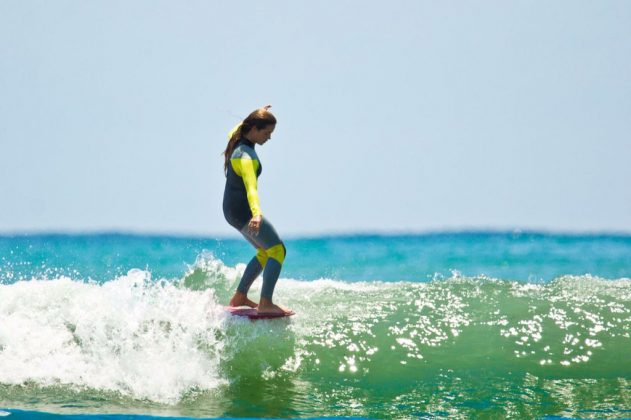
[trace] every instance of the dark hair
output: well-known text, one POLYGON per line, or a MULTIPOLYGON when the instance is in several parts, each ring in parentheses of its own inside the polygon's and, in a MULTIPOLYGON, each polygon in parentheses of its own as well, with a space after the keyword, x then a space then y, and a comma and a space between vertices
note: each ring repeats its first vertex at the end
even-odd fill
POLYGON ((249 114, 247 118, 243 121, 231 135, 227 146, 224 152, 224 172, 227 174, 228 165, 229 161, 238 141, 254 127, 260 130, 270 125, 274 125, 277 121, 273 114, 264 107, 256 110, 249 114))

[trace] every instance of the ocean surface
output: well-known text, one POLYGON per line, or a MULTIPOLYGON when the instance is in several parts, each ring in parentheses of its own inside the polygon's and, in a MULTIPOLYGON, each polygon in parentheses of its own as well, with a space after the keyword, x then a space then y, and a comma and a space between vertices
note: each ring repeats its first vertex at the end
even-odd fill
MULTIPOLYGON (((109 414, 108 418, 203 417, 510 418, 631 418, 631 235, 567 235, 516 231, 381 235, 328 236, 286 240, 287 258, 276 289, 275 301, 298 312, 291 318, 257 321, 230 316, 223 310, 253 252, 245 240, 109 234, 0 236, 0 418, 93 418, 97 414, 109 414)), ((249 294, 255 300, 260 290, 260 278, 249 294)))

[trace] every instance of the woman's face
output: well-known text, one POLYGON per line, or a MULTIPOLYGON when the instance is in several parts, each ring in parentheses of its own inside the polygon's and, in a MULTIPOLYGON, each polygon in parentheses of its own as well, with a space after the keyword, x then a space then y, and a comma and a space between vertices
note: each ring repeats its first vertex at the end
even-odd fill
POLYGON ((256 127, 252 127, 246 137, 249 140, 257 144, 262 145, 266 143, 270 138, 271 140, 271 135, 275 128, 275 124, 272 124, 260 129, 256 127))

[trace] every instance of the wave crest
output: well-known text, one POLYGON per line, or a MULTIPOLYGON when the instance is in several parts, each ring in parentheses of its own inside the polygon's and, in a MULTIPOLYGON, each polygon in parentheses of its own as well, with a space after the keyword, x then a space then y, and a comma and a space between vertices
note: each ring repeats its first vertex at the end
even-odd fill
MULTIPOLYGON (((516 374, 565 379, 578 376, 593 379, 631 375, 617 361, 625 357, 631 330, 631 279, 606 280, 588 276, 563 276, 549 283, 526 283, 482 277, 470 278, 459 275, 426 283, 400 282, 345 282, 328 279, 305 281, 280 278, 274 300, 291 307, 298 314, 289 319, 255 322, 227 315, 222 309, 246 266, 229 267, 211 254, 203 252, 180 280, 153 279, 148 271, 134 270, 102 284, 60 277, 49 280, 20 281, 9 285, 0 285, 0 384, 17 387, 31 382, 40 387, 62 386, 68 389, 94 389, 135 399, 172 404, 212 392, 234 392, 242 383, 244 391, 273 381, 293 381, 304 385, 306 394, 315 392, 325 382, 350 381, 360 389, 376 382, 393 383, 403 394, 418 387, 419 380, 457 372, 474 377, 481 368, 501 378, 516 374)), ((254 282, 252 297, 259 293, 261 280, 254 282)))

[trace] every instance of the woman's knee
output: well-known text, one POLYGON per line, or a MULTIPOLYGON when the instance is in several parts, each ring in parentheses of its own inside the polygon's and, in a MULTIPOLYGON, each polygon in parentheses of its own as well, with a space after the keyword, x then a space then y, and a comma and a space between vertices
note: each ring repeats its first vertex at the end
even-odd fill
POLYGON ((256 257, 256 258, 261 266, 261 267, 265 267, 268 257, 266 250, 262 248, 257 248, 256 257))
POLYGON ((286 256, 286 249, 283 243, 281 241, 281 243, 271 247, 266 250, 265 251, 268 257, 271 258, 275 259, 277 261, 282 265, 284 261, 286 256))

